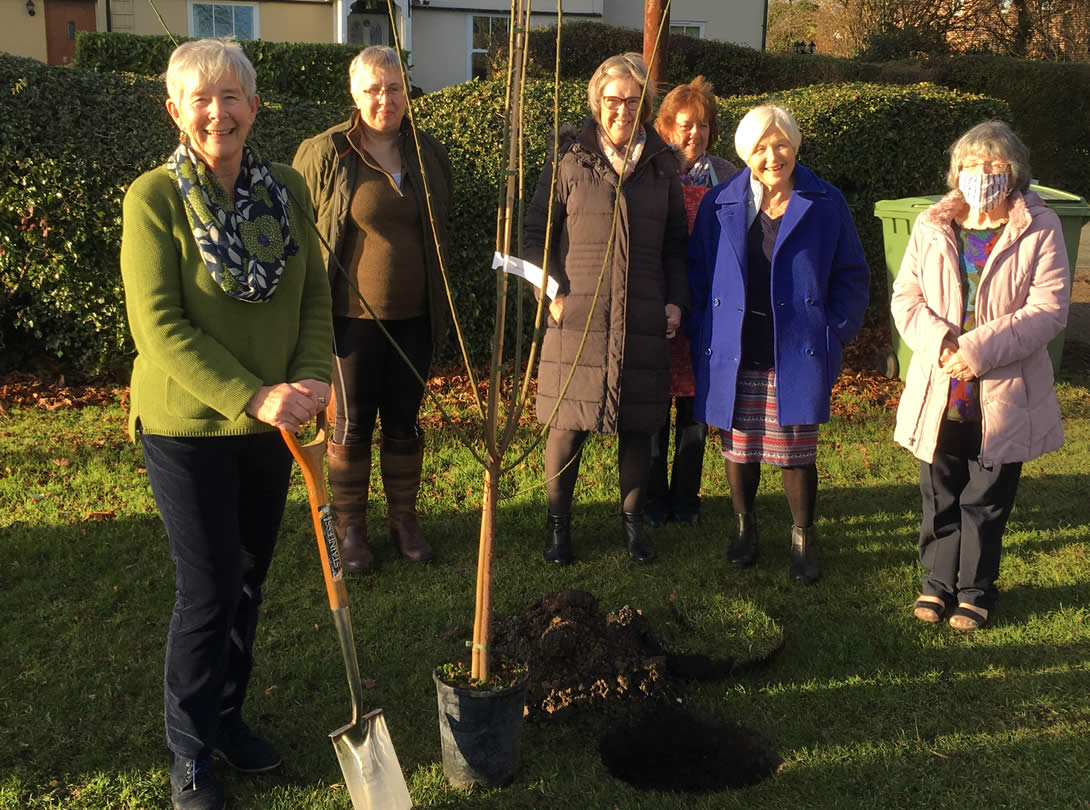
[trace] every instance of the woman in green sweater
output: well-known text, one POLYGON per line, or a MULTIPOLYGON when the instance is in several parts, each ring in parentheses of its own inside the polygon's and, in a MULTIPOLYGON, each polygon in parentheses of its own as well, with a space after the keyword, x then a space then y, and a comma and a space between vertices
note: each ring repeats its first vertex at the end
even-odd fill
POLYGON ((180 143, 165 165, 144 174, 133 183, 124 199, 121 262, 129 323, 137 351, 131 383, 130 433, 142 442, 149 481, 165 525, 176 574, 176 597, 166 645, 164 705, 173 807, 191 810, 222 808, 225 799, 210 766, 213 755, 244 772, 268 771, 281 763, 278 750, 249 730, 240 713, 250 674, 262 584, 269 568, 288 489, 292 461, 277 428, 295 431, 323 408, 329 395, 331 328, 329 289, 316 236, 307 221, 312 210, 304 181, 291 167, 266 162, 245 142, 258 108, 254 69, 237 44, 216 39, 184 43, 173 52, 167 72, 168 110, 180 130, 180 143))

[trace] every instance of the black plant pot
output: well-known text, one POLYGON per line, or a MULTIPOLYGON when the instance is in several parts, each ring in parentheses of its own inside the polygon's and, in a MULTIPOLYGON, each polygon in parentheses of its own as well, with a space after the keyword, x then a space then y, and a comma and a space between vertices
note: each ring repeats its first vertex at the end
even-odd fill
POLYGON ((526 674, 513 686, 493 691, 456 687, 444 682, 434 670, 433 678, 436 683, 443 767, 446 778, 455 787, 478 785, 484 788, 499 787, 511 783, 517 769, 528 679, 526 674))

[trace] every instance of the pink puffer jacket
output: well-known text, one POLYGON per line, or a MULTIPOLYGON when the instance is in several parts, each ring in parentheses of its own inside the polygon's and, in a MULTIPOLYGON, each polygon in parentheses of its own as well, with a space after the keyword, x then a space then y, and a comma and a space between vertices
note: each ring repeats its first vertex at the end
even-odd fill
POLYGON ((1011 194, 1008 225, 982 271, 976 298, 976 328, 961 334, 963 296, 955 236, 951 222, 967 207, 959 191, 953 191, 917 218, 893 291, 891 309, 898 331, 914 353, 897 413, 895 440, 923 461, 931 463, 947 405, 950 377, 937 366, 943 339, 948 334, 957 337, 963 356, 980 382, 983 433, 980 460, 983 466, 1029 460, 1062 446, 1064 437, 1047 343, 1065 327, 1070 299, 1070 271, 1059 218, 1033 191, 1011 194))

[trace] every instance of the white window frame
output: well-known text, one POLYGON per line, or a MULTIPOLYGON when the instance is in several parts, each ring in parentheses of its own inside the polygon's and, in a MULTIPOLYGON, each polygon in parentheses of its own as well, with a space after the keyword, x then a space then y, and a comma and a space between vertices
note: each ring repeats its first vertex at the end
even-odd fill
POLYGON ((705 30, 706 22, 681 20, 670 20, 670 28, 672 29, 676 27, 687 28, 696 28, 698 33, 696 38, 701 39, 705 39, 705 30))
POLYGON ((487 50, 473 48, 473 22, 475 18, 480 18, 499 19, 504 20, 510 27, 510 15, 501 13, 489 14, 491 13, 477 14, 471 14, 466 15, 466 40, 467 44, 466 59, 466 67, 465 80, 470 81, 473 77, 473 55, 477 53, 482 53, 487 54, 487 50))
POLYGON ((260 7, 258 2, 235 2, 231 0, 188 0, 187 9, 189 35, 194 37, 199 36, 196 32, 195 6, 201 5, 248 7, 253 11, 253 40, 260 40, 260 7))

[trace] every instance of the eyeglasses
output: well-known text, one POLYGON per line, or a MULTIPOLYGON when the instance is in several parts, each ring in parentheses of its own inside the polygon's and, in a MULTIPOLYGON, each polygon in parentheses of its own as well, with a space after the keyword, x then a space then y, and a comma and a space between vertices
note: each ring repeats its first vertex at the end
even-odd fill
POLYGON ((995 160, 973 160, 961 165, 961 169, 966 171, 973 172, 983 171, 987 173, 1007 173, 1011 168, 1011 164, 1007 162, 995 160))
POLYGON ((404 91, 400 85, 392 85, 394 86, 384 87, 379 86, 364 88, 360 91, 369 98, 373 99, 377 99, 381 97, 392 98, 401 95, 404 91))
POLYGON ((636 112, 640 105, 641 97, 633 97, 625 98, 613 96, 604 96, 603 103, 606 108, 612 111, 618 111, 623 105, 631 112, 636 112))

